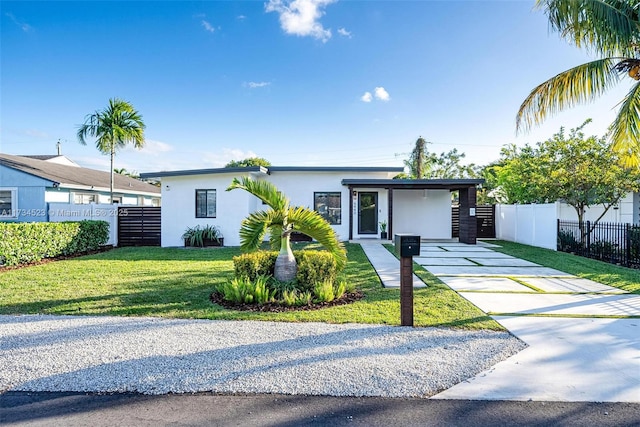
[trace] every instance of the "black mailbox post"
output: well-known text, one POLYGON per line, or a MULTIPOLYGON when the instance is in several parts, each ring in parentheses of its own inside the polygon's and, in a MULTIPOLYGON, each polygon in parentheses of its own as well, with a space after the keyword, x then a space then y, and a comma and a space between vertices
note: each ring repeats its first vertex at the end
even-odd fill
POLYGON ((401 314, 401 326, 413 326, 413 262, 412 257, 420 255, 420 236, 407 234, 395 234, 395 250, 400 259, 400 292, 401 314))

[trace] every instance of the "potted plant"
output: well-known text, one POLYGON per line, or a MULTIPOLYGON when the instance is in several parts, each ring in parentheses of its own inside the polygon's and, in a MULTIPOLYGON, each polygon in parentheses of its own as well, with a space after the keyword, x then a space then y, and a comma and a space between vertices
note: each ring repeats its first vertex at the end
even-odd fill
POLYGON ((387 228, 387 222, 385 221, 383 221, 379 223, 379 224, 381 232, 381 238, 382 240, 386 240, 388 239, 388 235, 386 230, 387 228))
POLYGON ((220 230, 217 226, 210 225, 202 226, 198 225, 194 227, 188 227, 182 235, 185 247, 189 246, 196 247, 223 246, 223 238, 220 230))

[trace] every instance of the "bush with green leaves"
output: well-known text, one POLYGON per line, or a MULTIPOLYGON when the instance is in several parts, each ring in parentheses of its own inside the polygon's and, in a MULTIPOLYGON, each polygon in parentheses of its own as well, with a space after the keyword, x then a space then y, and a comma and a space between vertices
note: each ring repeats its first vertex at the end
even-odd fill
POLYGON ((205 243, 205 240, 220 242, 222 235, 221 230, 217 226, 211 225, 199 226, 201 225, 197 225, 193 227, 188 227, 183 234, 182 237, 190 246, 197 247, 204 247, 205 243))
POLYGON ((245 277, 255 281, 259 276, 273 276, 276 258, 277 258, 278 252, 274 251, 257 251, 246 253, 233 257, 235 278, 240 278, 245 277))
POLYGON ((260 276, 253 280, 246 277, 235 278, 228 282, 222 282, 216 289, 223 297, 227 301, 238 303, 248 303, 263 304, 274 301, 275 291, 270 289, 267 284, 269 278, 266 276, 260 276))
POLYGON ((346 293, 347 287, 346 282, 342 281, 338 283, 334 283, 327 280, 322 282, 316 283, 314 287, 313 292, 316 302, 330 302, 336 299, 340 298, 346 293))
POLYGON ((297 282, 302 290, 312 291, 318 283, 328 282, 332 284, 335 282, 338 272, 337 264, 335 258, 329 252, 323 251, 306 250, 302 251, 294 251, 294 255, 298 263, 298 271, 296 277, 297 282))
POLYGON ((86 221, 53 223, 45 222, 23 223, 0 223, 0 265, 10 266, 40 261, 45 258, 55 257, 61 255, 71 255, 97 249, 108 241, 109 233, 109 224, 104 221, 86 221))
POLYGON ((259 251, 247 253, 233 257, 235 277, 233 281, 217 289, 224 299, 228 301, 248 303, 249 301, 258 303, 259 298, 253 296, 254 290, 253 284, 268 278, 266 285, 270 291, 269 297, 275 302, 288 306, 301 306, 308 305, 314 302, 330 302, 341 297, 347 292, 352 292, 354 288, 348 289, 346 282, 336 283, 338 268, 335 258, 328 251, 306 250, 293 251, 298 264, 298 271, 295 280, 287 282, 278 281, 273 277, 275 263, 278 253, 274 251, 259 251))

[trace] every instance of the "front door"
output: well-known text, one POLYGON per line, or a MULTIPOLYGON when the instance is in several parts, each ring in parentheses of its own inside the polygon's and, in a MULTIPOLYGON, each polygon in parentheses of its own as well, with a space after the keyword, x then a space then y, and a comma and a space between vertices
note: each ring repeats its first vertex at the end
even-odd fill
POLYGON ((358 234, 377 234, 378 230, 377 224, 378 224, 378 192, 358 192, 358 234))

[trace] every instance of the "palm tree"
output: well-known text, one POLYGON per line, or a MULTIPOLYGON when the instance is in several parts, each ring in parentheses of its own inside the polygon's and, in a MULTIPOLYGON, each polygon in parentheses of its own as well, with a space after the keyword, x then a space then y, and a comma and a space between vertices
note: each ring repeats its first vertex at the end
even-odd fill
POLYGON ((290 236, 293 231, 301 232, 313 238, 325 247, 334 257, 339 268, 343 268, 346 263, 346 253, 343 245, 338 239, 333 229, 327 221, 315 211, 302 207, 291 207, 290 202, 274 185, 266 181, 255 181, 248 177, 234 178, 227 191, 242 189, 255 196, 271 208, 265 211, 257 211, 252 213, 242 222, 240 232, 241 250, 250 251, 258 249, 264 238, 265 234, 269 231, 271 244, 274 249, 280 249, 276 261, 274 275, 276 279, 284 282, 293 280, 297 272, 297 264, 290 246, 290 236))
POLYGON ((578 66, 561 73, 534 88, 522 104, 517 114, 516 131, 525 130, 544 121, 547 116, 580 103, 591 101, 605 92, 620 81, 625 75, 634 80, 632 87, 620 105, 617 116, 612 123, 610 135, 614 149, 621 157, 627 166, 640 166, 640 81, 640 26, 638 0, 537 0, 537 8, 544 8, 552 27, 578 47, 587 47, 601 54, 602 58, 578 66))
POLYGON ((96 147, 101 153, 110 155, 110 200, 113 201, 114 179, 114 158, 116 151, 131 142, 135 148, 142 148, 145 142, 144 137, 145 125, 141 116, 129 102, 113 97, 109 102, 109 106, 102 111, 98 111, 87 116, 84 124, 79 127, 77 134, 80 143, 86 146, 86 136, 96 138, 96 147))

